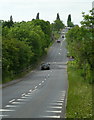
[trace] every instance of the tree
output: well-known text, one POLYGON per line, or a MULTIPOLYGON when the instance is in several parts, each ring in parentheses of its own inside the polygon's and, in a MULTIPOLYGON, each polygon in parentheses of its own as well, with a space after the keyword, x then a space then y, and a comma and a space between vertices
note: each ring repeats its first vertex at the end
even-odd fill
POLYGON ((13 22, 13 19, 11 14, 10 19, 10 21, 13 22))
POLYGON ((3 21, 2 26, 4 28, 6 26, 9 28, 13 26, 14 23, 13 20, 12 16, 10 16, 10 20, 8 21, 3 21))
POLYGON ((65 25, 63 23, 61 20, 55 20, 53 24, 53 29, 57 31, 60 31, 60 29, 63 29, 65 25))
POLYGON ((67 23, 68 28, 69 27, 73 27, 74 26, 72 22, 71 21, 71 14, 69 14, 68 16, 67 23))
POLYGON ((94 59, 94 50, 92 46, 94 46, 94 28, 92 28, 93 23, 92 19, 94 19, 91 10, 89 15, 85 15, 85 14, 84 12, 83 19, 84 17, 83 21, 81 21, 82 26, 81 27, 77 26, 76 26, 69 31, 68 32, 66 35, 67 42, 68 44, 68 48, 71 55, 74 56, 75 59, 77 63, 79 68, 84 70, 83 74, 84 78, 86 81, 87 73, 88 71, 90 75, 91 73, 91 80, 89 77, 88 80, 90 82, 94 82, 94 61, 93 63, 94 59))
POLYGON ((59 12, 58 14, 57 12, 57 16, 56 20, 60 20, 59 12))
POLYGON ((36 19, 39 19, 39 13, 37 13, 36 19))

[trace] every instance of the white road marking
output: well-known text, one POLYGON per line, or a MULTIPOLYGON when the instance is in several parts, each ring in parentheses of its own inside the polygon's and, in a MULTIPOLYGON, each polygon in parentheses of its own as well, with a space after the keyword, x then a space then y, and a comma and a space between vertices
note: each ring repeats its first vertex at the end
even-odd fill
POLYGON ((20 98, 27 99, 28 97, 21 96, 23 97, 20 98))
POLYGON ((45 78, 44 80, 46 80, 45 78))
POLYGON ((44 81, 41 82, 44 83, 44 81))
POLYGON ((24 96, 27 97, 32 96, 28 94, 26 95, 24 96))
POLYGON ((25 93, 23 93, 22 96, 25 96, 25 93))
POLYGON ((60 106, 49 106, 49 108, 51 108, 62 109, 62 107, 60 106))
POLYGON ((32 89, 28 90, 31 92, 32 92, 32 89))
POLYGON ((35 86, 35 90, 37 87, 38 86, 35 86))
POLYGON ((64 97, 63 99, 61 98, 60 100, 64 101, 64 97))
POLYGON ((11 105, 7 105, 4 107, 16 107, 18 106, 11 105))
POLYGON ((13 99, 8 102, 11 103, 16 100, 14 99, 13 99))
POLYGON ((41 117, 48 118, 60 118, 60 116, 43 116, 41 117))
POLYGON ((60 109, 59 111, 48 111, 48 110, 45 112, 48 112, 52 113, 50 112, 55 113, 61 113, 60 109))
POLYGON ((48 76, 50 76, 49 73, 48 76))
POLYGON ((62 103, 51 103, 49 104, 58 105, 62 105, 62 103))
POLYGON ((42 83, 38 84, 41 85, 41 84, 42 83))
POLYGON ((7 111, 5 112, 12 111, 16 111, 14 110, 3 109, 0 109, 0 112, 4 112, 7 111))
POLYGON ((60 55, 62 53, 57 53, 60 55))
POLYGON ((17 101, 25 101, 25 99, 17 99, 17 101))
POLYGON ((28 93, 29 95, 33 93, 28 93))
POLYGON ((34 89, 32 92, 36 91, 38 89, 34 89))
POLYGON ((60 101, 56 101, 56 102, 61 103, 65 101, 61 100, 60 101))
POLYGON ((3 117, 8 116, 10 115, 0 115, 0 117, 3 117))
POLYGON ((12 102, 12 104, 20 104, 20 102, 12 102))

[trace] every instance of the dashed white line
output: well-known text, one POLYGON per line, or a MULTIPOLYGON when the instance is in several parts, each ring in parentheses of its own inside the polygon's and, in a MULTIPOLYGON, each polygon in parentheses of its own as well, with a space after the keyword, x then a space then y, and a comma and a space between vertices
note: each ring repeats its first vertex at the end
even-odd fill
POLYGON ((20 98, 25 99, 29 98, 27 97, 21 96, 23 97, 20 98))
POLYGON ((5 117, 10 115, 0 115, 0 117, 5 117))
POLYGON ((33 93, 30 93, 32 92, 28 93, 30 95, 33 93))
POLYGON ((22 96, 25 96, 25 93, 23 93, 22 96))
POLYGON ((54 102, 55 103, 51 103, 49 104, 58 105, 62 105, 62 103, 58 103, 54 102))
POLYGON ((43 79, 46 80, 46 79, 47 78, 43 79))
POLYGON ((16 111, 14 110, 3 109, 0 109, 0 112, 3 112, 8 111, 6 112, 11 111, 16 111))
POLYGON ((25 101, 25 99, 17 99, 17 101, 25 101))
POLYGON ((27 97, 32 96, 28 94, 26 95, 24 96, 27 97))
POLYGON ((11 103, 16 100, 14 99, 13 99, 8 102, 11 103))
POLYGON ((44 81, 41 82, 44 83, 44 81))
POLYGON ((38 86, 35 86, 35 90, 37 87, 38 86))
POLYGON ((28 90, 31 92, 32 92, 32 89, 28 90))
POLYGON ((55 113, 61 113, 60 109, 59 111, 48 111, 48 110, 45 112, 48 112, 52 113, 50 112, 55 113))
POLYGON ((20 104, 20 102, 12 102, 12 104, 20 104))
POLYGON ((65 101, 61 100, 60 101, 56 101, 56 102, 61 103, 65 101))
POLYGON ((49 106, 49 108, 51 108, 62 109, 62 107, 60 106, 49 106))
POLYGON ((16 107, 18 106, 11 105, 7 105, 4 107, 16 107))
POLYGON ((48 118, 60 118, 60 116, 43 116, 41 117, 48 118))
POLYGON ((64 98, 59 99, 63 101, 64 101, 64 98))
POLYGON ((38 84, 41 85, 41 84, 42 83, 38 84))

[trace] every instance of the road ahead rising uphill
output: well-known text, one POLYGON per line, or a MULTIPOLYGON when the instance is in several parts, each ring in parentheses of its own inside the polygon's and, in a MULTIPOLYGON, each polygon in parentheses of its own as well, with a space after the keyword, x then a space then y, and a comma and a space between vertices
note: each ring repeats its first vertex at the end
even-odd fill
POLYGON ((66 100, 68 84, 67 79, 67 64, 66 66, 67 60, 67 56, 66 58, 67 51, 65 47, 66 47, 66 43, 65 39, 60 37, 61 42, 59 43, 55 42, 51 47, 45 60, 43 61, 51 63, 50 64, 51 70, 40 70, 40 68, 37 69, 27 75, 19 82, 10 86, 3 88, 2 93, 3 94, 2 99, 3 102, 2 107, 0 110, 2 113, 1 117, 2 116, 4 118, 64 118, 65 116, 65 112, 66 100))

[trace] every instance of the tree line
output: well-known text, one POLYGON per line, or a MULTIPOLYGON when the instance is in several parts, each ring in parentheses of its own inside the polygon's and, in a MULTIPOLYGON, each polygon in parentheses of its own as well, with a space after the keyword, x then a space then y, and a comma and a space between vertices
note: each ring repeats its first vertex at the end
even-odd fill
MULTIPOLYGON (((31 21, 13 22, 13 19, 11 15, 9 21, 3 21, 2 24, 2 72, 3 70, 2 75, 3 81, 1 82, 5 82, 9 79, 13 80, 12 79, 14 78, 15 74, 19 74, 19 72, 27 68, 28 67, 33 65, 36 64, 39 59, 41 59, 42 56, 46 54, 46 50, 49 46, 51 42, 55 39, 54 36, 54 32, 52 31, 59 31, 59 30, 64 28, 65 24, 64 26, 63 21, 59 20, 61 19, 57 17, 53 24, 50 24, 50 22, 39 19, 39 12, 36 17, 36 19, 32 19, 31 21)), ((58 14, 57 15, 58 17, 58 14)))
POLYGON ((94 59, 94 48, 93 50, 94 42, 94 9, 93 9, 89 11, 89 14, 85 14, 83 11, 82 15, 83 13, 83 21, 81 21, 81 27, 77 26, 73 27, 71 30, 70 29, 66 35, 66 38, 68 46, 69 54, 74 57, 76 64, 77 62, 77 69, 82 69, 83 73, 82 74, 83 78, 90 83, 94 83, 94 61, 93 63, 94 59))

